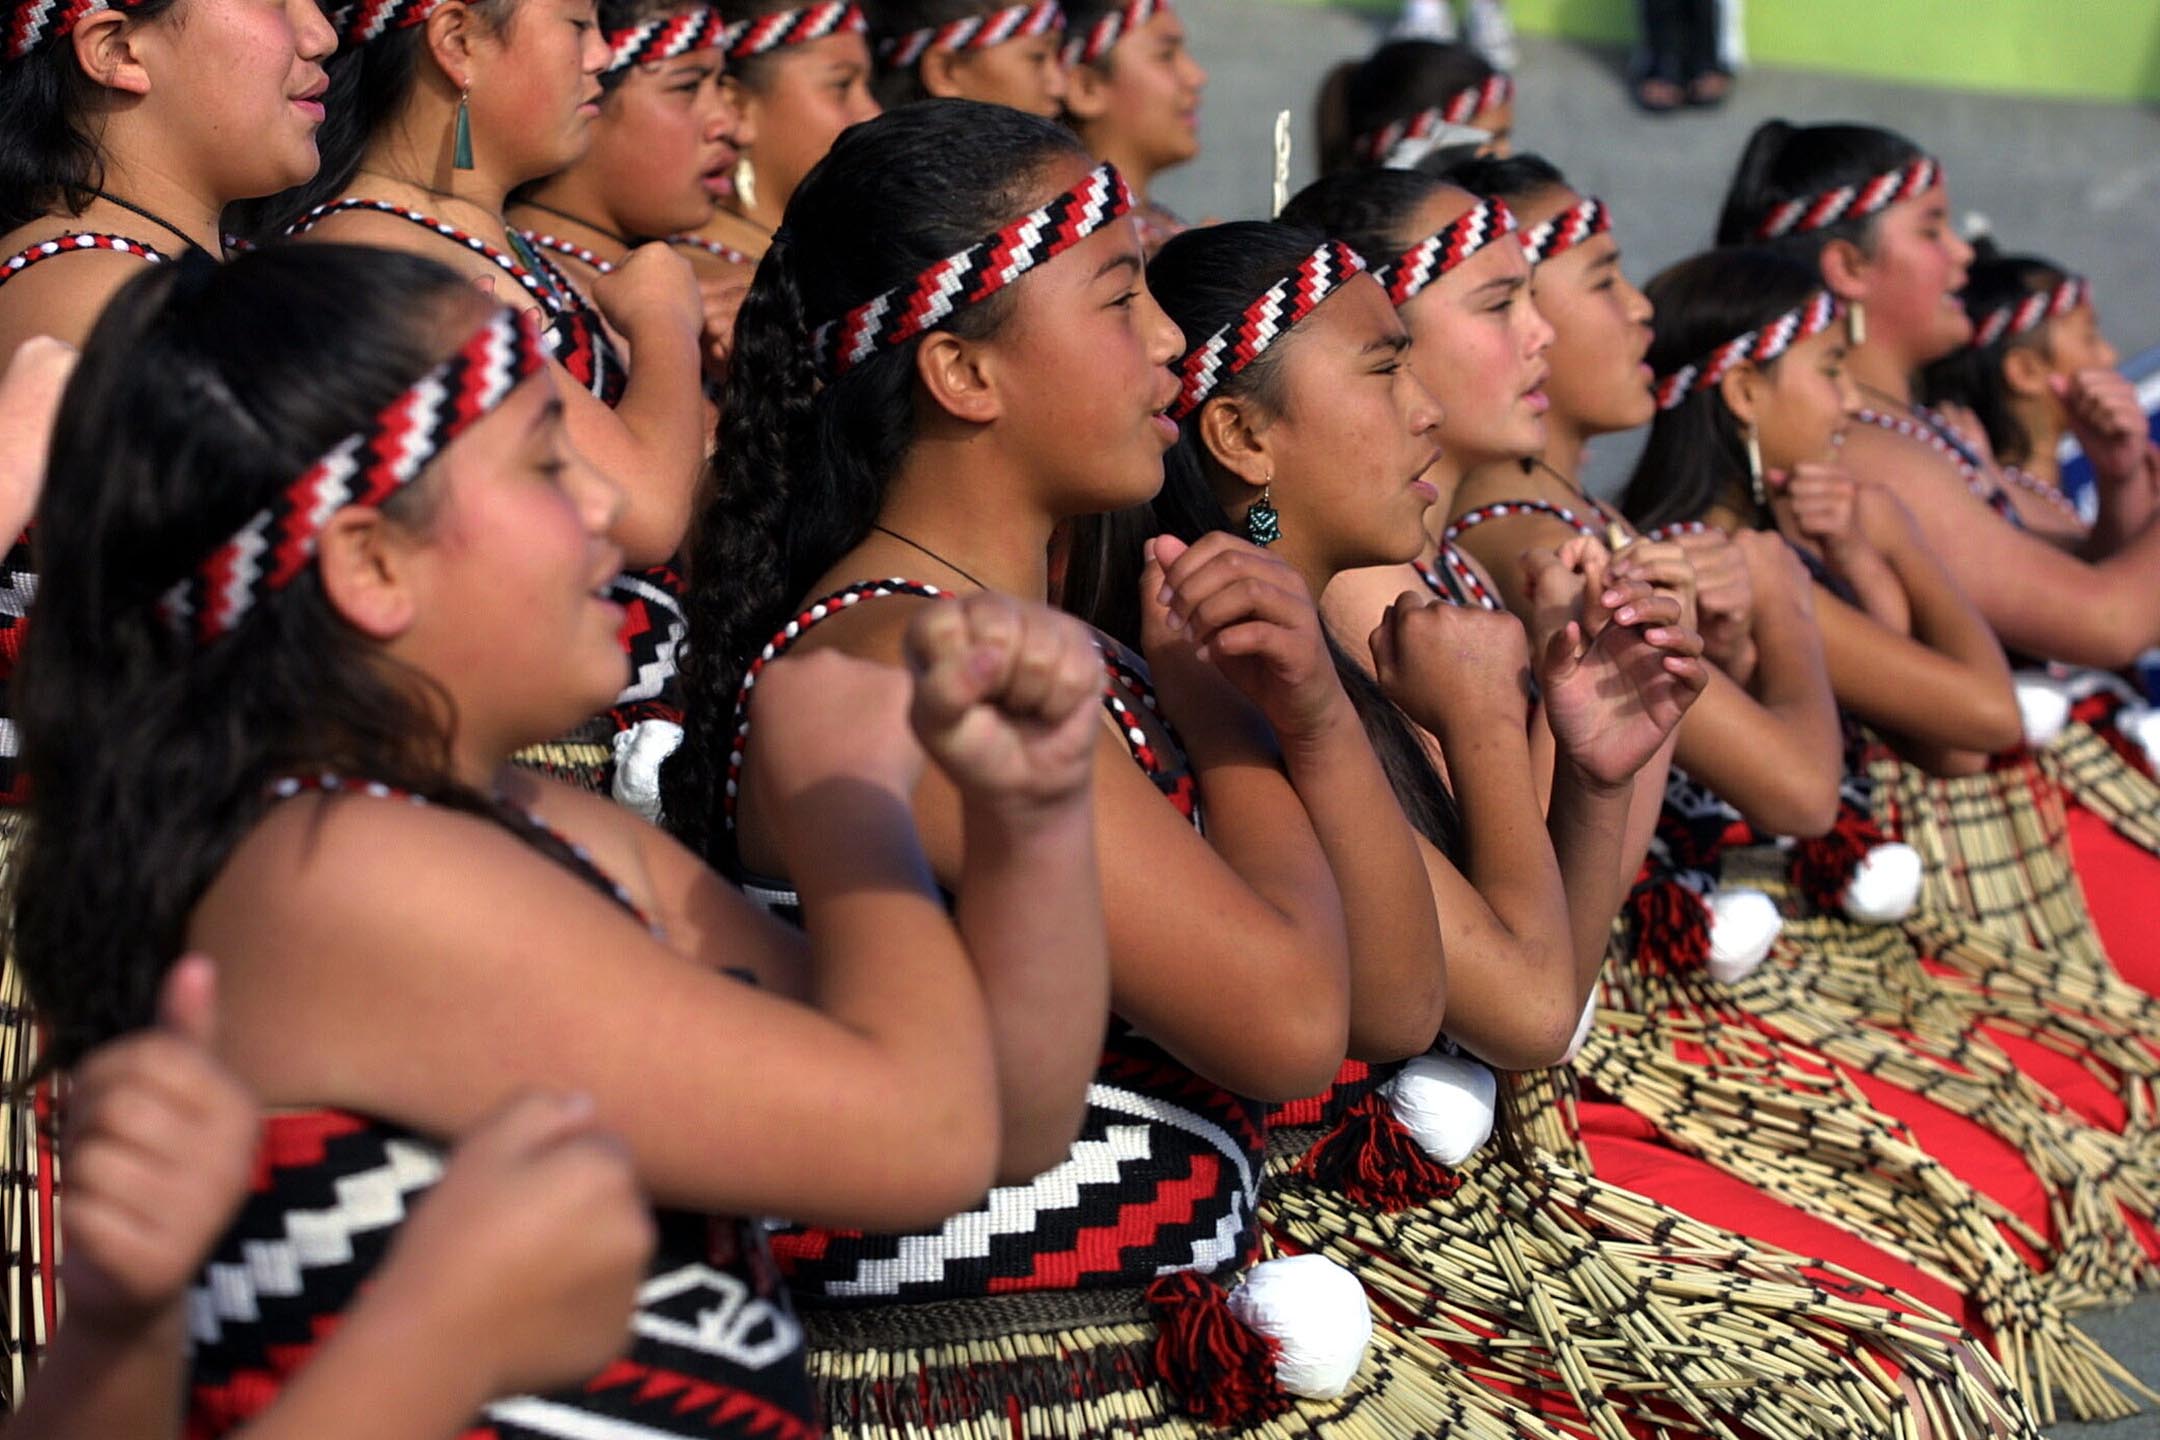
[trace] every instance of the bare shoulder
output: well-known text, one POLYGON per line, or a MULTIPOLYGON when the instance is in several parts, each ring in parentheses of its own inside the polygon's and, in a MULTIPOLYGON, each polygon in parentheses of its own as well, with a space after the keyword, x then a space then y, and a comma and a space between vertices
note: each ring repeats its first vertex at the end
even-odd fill
MULTIPOLYGON (((155 262, 137 255, 105 249, 85 249, 64 253, 23 268, 0 288, 0 358, 11 354, 24 341, 40 335, 54 337, 80 348, 113 295, 128 282, 144 274, 155 262)), ((20 252, 20 247, 9 243, 0 255, 0 264, 20 252)))
POLYGON ((1856 477, 1902 489, 1913 486, 1934 489, 1947 486, 1963 492, 1966 486, 1961 470, 1943 453, 1919 438, 1873 424, 1854 424, 1847 429, 1841 449, 1841 460, 1856 477))

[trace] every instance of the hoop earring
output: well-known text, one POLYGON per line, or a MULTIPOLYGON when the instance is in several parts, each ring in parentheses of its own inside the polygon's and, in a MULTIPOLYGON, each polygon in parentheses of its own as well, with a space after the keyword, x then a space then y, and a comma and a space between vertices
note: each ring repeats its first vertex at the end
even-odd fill
POLYGON ((460 171, 470 171, 474 169, 474 160, 469 109, 469 80, 461 92, 460 100, 455 114, 453 138, 453 169, 460 171))
POLYGON ((1246 537, 1257 546, 1265 548, 1281 539, 1279 515, 1271 502, 1271 485, 1264 484, 1262 496, 1249 507, 1244 522, 1246 537))
POLYGON ((1764 476, 1764 469, 1758 431, 1755 425, 1750 424, 1744 436, 1744 446, 1749 466, 1751 495, 1757 508, 1767 513, 1770 507, 1764 476))
POLYGON ((1856 300, 1848 304, 1848 335, 1850 346, 1857 348, 1865 344, 1867 333, 1865 308, 1863 302, 1856 300))
POLYGON ((740 156, 732 176, 734 194, 742 210, 746 212, 756 207, 757 190, 755 169, 749 155, 740 156))

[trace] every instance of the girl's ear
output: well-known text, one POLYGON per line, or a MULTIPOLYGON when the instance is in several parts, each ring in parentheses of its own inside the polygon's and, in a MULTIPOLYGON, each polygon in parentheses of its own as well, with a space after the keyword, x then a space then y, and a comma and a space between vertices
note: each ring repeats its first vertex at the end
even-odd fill
POLYGON ((2053 369, 2038 350, 2028 345, 2013 345, 2004 354, 2001 364, 2004 384, 2011 394, 2021 399, 2039 399, 2049 394, 2053 369))
POLYGON ((78 66, 89 79, 105 89, 141 96, 151 93, 151 79, 133 43, 138 31, 122 10, 100 9, 78 20, 68 37, 78 66))
POLYGON ((1242 397, 1220 396, 1209 399, 1197 417, 1197 432, 1205 450, 1221 468, 1247 487, 1257 489, 1270 484, 1276 467, 1267 433, 1269 428, 1255 406, 1242 397))
POLYGON ((417 613, 413 553, 401 530, 375 507, 350 505, 333 515, 321 534, 318 550, 318 567, 326 597, 339 616, 372 639, 387 643, 408 631, 417 613))
POLYGON ((464 90, 472 84, 473 50, 483 28, 481 18, 462 0, 445 0, 428 17, 424 29, 427 51, 455 89, 464 90))
POLYGON ((1834 239, 1827 243, 1820 254, 1819 265, 1825 286, 1839 299, 1847 303, 1865 302, 1871 298, 1873 264, 1859 246, 1848 240, 1834 239))
POLYGON ((934 47, 923 55, 919 63, 918 74, 924 89, 932 98, 961 98, 961 92, 957 77, 958 51, 934 47))
POLYGON ((1763 371, 1753 363, 1743 363, 1727 373, 1719 383, 1720 396, 1743 429, 1760 424, 1761 408, 1767 394, 1768 380, 1763 371))
POLYGON ((1064 103, 1068 115, 1078 123, 1091 123, 1099 121, 1109 113, 1112 101, 1110 80, 1098 64, 1081 64, 1069 68, 1066 94, 1064 103))
POLYGON ((919 344, 916 359, 917 378, 935 406, 954 418, 972 424, 987 424, 999 419, 1004 407, 985 350, 944 330, 930 332, 919 344))

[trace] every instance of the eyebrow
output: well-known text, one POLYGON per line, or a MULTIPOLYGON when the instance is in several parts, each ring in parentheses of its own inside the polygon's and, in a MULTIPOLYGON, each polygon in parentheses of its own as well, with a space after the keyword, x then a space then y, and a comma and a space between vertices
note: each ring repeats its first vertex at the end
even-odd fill
POLYGON ((1123 269, 1136 278, 1142 269, 1142 263, 1137 253, 1130 251, 1126 251, 1105 262, 1098 270, 1092 278, 1098 280, 1115 271, 1123 269))
POLYGON ((1412 341, 1407 332, 1397 331, 1389 334, 1377 337, 1363 346, 1359 352, 1360 356, 1384 352, 1400 355, 1410 348, 1412 341))
POLYGON ((711 63, 687 60, 677 63, 674 68, 666 72, 666 78, 673 79, 684 78, 693 75, 702 80, 716 73, 717 67, 711 63))
POLYGON ((539 413, 538 411, 528 426, 528 436, 536 433, 552 422, 560 420, 564 413, 564 406, 560 396, 552 397, 539 413))
POLYGON ((1522 287, 1526 282, 1523 276, 1506 276, 1486 282, 1471 292, 1471 298, 1476 298, 1496 289, 1503 289, 1511 292, 1522 287))

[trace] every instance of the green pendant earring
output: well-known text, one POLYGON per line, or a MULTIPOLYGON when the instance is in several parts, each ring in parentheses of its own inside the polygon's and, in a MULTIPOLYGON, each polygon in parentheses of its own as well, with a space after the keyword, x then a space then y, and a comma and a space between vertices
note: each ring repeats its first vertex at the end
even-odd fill
POLYGON ((1244 521, 1247 538, 1255 545, 1264 548, 1270 546, 1281 538, 1279 515, 1271 502, 1271 486, 1264 486, 1262 495, 1249 508, 1244 521))
POLYGON ((455 117, 453 141, 453 168, 462 171, 472 171, 474 164, 469 108, 469 86, 461 95, 455 117))

